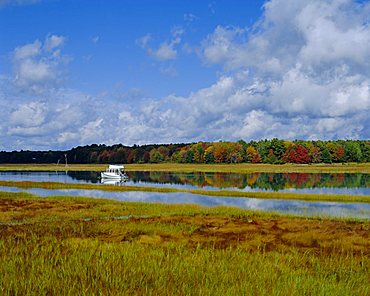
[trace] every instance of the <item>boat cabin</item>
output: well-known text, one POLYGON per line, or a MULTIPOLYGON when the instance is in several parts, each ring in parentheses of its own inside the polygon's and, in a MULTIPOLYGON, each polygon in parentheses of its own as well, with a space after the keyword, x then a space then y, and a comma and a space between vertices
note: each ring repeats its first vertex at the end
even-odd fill
POLYGON ((123 171, 124 167, 123 165, 109 165, 109 166, 106 170, 107 173, 111 173, 120 174, 121 172, 122 169, 123 171))

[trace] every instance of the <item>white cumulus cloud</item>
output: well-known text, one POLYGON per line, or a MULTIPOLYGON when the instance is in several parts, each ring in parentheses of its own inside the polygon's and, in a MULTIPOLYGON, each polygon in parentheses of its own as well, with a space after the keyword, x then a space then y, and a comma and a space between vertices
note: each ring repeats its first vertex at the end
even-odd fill
POLYGON ((51 51, 62 46, 63 45, 65 41, 65 37, 61 36, 53 35, 48 35, 46 39, 44 45, 46 51, 51 51))
POLYGON ((61 55, 61 48, 66 40, 64 36, 50 35, 46 37, 44 44, 37 40, 33 42, 16 48, 13 53, 13 61, 14 83, 18 90, 30 92, 40 93, 48 86, 57 84, 61 78, 60 72, 62 65, 66 63, 67 59, 61 55))
POLYGON ((161 43, 156 49, 149 47, 149 43, 152 38, 150 34, 147 34, 136 40, 136 42, 141 48, 147 49, 147 53, 154 58, 159 61, 163 61, 172 60, 177 58, 178 51, 177 47, 181 42, 181 36, 185 31, 180 27, 174 27, 171 31, 171 36, 170 40, 161 43))

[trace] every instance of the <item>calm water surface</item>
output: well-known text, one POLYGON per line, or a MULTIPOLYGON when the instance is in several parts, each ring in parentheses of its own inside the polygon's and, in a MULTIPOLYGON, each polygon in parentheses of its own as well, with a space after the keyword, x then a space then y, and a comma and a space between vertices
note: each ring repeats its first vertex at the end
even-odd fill
POLYGON ((320 174, 298 173, 257 173, 247 174, 225 173, 181 173, 159 172, 128 172, 129 180, 123 183, 112 181, 102 182, 99 177, 101 175, 97 172, 29 172, 6 171, 8 172, 0 172, 0 180, 27 181, 44 181, 68 183, 82 183, 111 184, 123 186, 146 186, 167 187, 183 189, 228 190, 234 190, 250 192, 256 191, 275 192, 288 192, 326 194, 370 195, 370 174, 320 174))
POLYGON ((12 187, 0 187, 0 191, 27 192, 41 196, 52 196, 61 195, 82 196, 100 198, 104 198, 122 201, 158 203, 181 204, 196 204, 206 206, 226 206, 235 207, 252 210, 265 211, 302 216, 317 216, 334 217, 361 218, 370 219, 370 204, 358 203, 322 202, 310 202, 286 200, 267 200, 251 198, 212 197, 201 195, 185 193, 168 193, 146 192, 112 192, 100 190, 82 190, 74 189, 52 190, 41 189, 35 188, 26 190, 12 187))

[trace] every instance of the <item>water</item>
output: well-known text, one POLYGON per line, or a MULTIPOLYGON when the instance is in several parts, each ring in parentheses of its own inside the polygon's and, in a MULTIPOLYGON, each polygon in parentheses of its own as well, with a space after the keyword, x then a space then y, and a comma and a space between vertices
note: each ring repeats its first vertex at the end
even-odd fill
POLYGON ((267 200, 251 198, 241 198, 215 197, 186 193, 168 193, 146 192, 112 192, 100 190, 85 190, 73 189, 51 190, 35 188, 29 189, 22 189, 11 187, 0 187, 0 191, 22 192, 26 192, 42 196, 56 196, 61 195, 78 196, 82 196, 98 198, 104 198, 122 201, 159 203, 180 204, 196 204, 210 207, 217 206, 222 206, 235 207, 252 210, 265 211, 302 216, 314 216, 370 219, 370 204, 358 203, 322 202, 309 202, 289 200, 267 200))
MULTIPOLYGON (((294 173, 256 173, 248 174, 226 173, 181 173, 159 172, 128 172, 129 181, 122 183, 115 181, 106 181, 103 183, 125 186, 144 186, 167 187, 182 189, 228 190, 233 190, 249 192, 261 191, 268 192, 288 192, 322 194, 370 195, 370 174, 364 174, 360 173, 352 174, 326 174, 294 173)), ((21 181, 50 182, 75 183, 89 183, 102 184, 98 172, 37 172, 25 171, 21 172, 13 171, 0 172, 0 180, 21 181)))
MULTIPOLYGON (((109 181, 101 183, 98 172, 54 172, 8 171, 0 173, 0 180, 46 182, 105 184, 112 184, 124 186, 145 186, 168 187, 183 189, 228 190, 234 190, 250 192, 256 191, 279 192, 315 193, 357 194, 370 195, 370 174, 323 174, 289 173, 280 174, 264 173, 243 174, 227 173, 180 173, 158 172, 128 172, 130 180, 126 182, 109 181)), ((112 192, 101 190, 79 190, 75 189, 55 190, 50 190, 34 188, 26 190, 4 187, 0 190, 7 191, 24 191, 42 196, 59 195, 73 195, 112 199, 124 201, 151 202, 182 204, 197 204, 205 206, 228 206, 254 210, 267 211, 305 216, 324 216, 362 218, 370 218, 370 204, 360 203, 318 202, 310 202, 286 200, 268 200, 248 198, 215 197, 185 193, 128 192, 112 192)))

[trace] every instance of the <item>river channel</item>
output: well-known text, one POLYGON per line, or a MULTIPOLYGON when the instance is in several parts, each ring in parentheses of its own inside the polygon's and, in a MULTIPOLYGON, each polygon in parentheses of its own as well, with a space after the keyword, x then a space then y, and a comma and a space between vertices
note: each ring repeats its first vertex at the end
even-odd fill
MULTIPOLYGON (((7 171, 0 173, 0 180, 9 181, 55 182, 68 183, 107 184, 112 184, 120 186, 147 186, 168 187, 184 189, 225 190, 279 192, 316 193, 334 194, 370 195, 370 176, 366 174, 300 174, 296 173, 276 174, 265 173, 243 174, 211 173, 192 173, 144 172, 128 172, 129 178, 127 182, 101 181, 97 172, 77 172, 73 171, 61 172, 7 171)), ((206 206, 227 206, 260 211, 265 211, 302 216, 316 216, 370 219, 370 203, 316 202, 312 202, 275 199, 269 199, 218 197, 186 193, 134 192, 113 192, 101 190, 89 190, 71 189, 51 190, 35 188, 27 189, 0 186, 0 191, 26 192, 42 196, 66 195, 113 199, 121 201, 140 202, 152 202, 178 204, 196 204, 206 206)))
POLYGON ((232 190, 250 192, 287 192, 321 194, 370 195, 370 174, 363 174, 359 173, 351 174, 285 173, 257 173, 247 174, 225 173, 184 173, 162 172, 127 172, 129 180, 125 182, 109 181, 102 181, 99 176, 99 172, 81 172, 71 171, 63 172, 7 171, 5 172, 0 172, 0 180, 15 181, 23 181, 46 182, 105 184, 124 186, 138 186, 167 187, 181 189, 227 190, 232 190))

